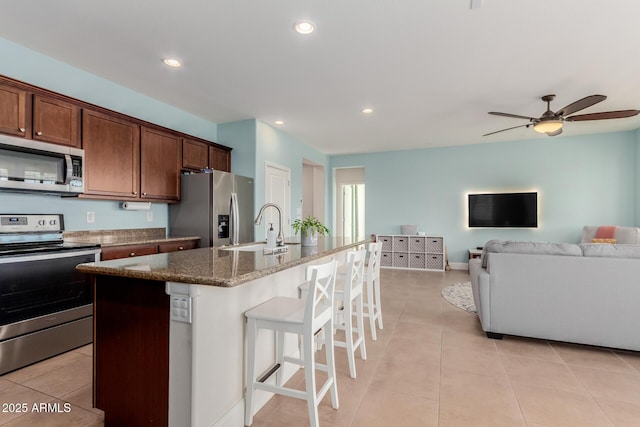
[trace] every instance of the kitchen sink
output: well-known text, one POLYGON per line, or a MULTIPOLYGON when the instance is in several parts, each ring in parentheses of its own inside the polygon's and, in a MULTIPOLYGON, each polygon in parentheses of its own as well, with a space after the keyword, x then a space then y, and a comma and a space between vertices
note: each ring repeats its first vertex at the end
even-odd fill
MULTIPOLYGON (((246 245, 232 246, 220 247, 219 249, 231 251, 254 252, 258 252, 266 250, 266 243, 262 242, 255 243, 246 245)), ((285 242, 284 247, 292 245, 300 245, 296 242, 285 242)))

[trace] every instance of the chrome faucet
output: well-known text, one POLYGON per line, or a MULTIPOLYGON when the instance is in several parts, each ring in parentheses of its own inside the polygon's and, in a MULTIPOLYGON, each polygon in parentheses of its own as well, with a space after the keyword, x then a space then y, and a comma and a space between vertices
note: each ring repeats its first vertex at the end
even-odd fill
POLYGON ((279 221, 279 229, 278 234, 276 240, 276 246, 283 246, 284 240, 282 229, 282 212, 280 208, 277 204, 271 203, 266 203, 261 207, 257 216, 254 222, 256 225, 260 225, 265 208, 270 207, 274 207, 278 211, 279 221))

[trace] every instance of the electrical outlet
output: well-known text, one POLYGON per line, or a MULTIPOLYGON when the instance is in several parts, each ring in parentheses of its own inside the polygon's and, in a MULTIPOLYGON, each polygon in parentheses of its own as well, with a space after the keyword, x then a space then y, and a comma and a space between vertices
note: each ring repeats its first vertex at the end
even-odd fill
POLYGON ((175 321, 187 323, 192 323, 192 300, 190 296, 184 295, 171 295, 171 308, 170 319, 175 321))
POLYGON ((95 221, 95 212, 87 212, 86 217, 86 222, 89 223, 94 223, 95 221))
POLYGON ((149 222, 153 222, 153 213, 152 211, 148 211, 146 214, 147 221, 149 222))

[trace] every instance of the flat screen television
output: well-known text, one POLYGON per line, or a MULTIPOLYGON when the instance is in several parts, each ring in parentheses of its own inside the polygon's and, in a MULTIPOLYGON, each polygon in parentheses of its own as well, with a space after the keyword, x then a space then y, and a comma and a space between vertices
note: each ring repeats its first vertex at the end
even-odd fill
POLYGON ((537 192, 528 192, 524 193, 506 193, 484 194, 468 194, 468 222, 469 227, 492 227, 515 228, 537 228, 537 192))

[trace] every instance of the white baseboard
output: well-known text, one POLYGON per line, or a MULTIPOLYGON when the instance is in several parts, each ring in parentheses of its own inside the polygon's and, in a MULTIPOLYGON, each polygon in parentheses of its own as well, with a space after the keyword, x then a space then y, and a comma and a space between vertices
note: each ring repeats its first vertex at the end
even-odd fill
POLYGON ((450 262, 449 265, 450 266, 452 270, 468 270, 468 263, 454 262, 450 262))

